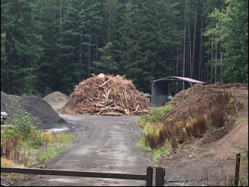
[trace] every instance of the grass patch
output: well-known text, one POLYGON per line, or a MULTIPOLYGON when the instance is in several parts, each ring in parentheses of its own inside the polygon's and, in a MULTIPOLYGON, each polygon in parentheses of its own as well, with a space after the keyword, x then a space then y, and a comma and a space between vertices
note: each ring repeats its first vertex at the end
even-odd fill
POLYGON ((236 125, 246 120, 246 117, 242 117, 238 119, 235 124, 236 125))
POLYGON ((7 129, 3 132, 1 132, 1 157, 3 157, 14 162, 15 163, 22 164, 25 166, 31 165, 40 161, 47 161, 52 158, 54 158, 57 154, 63 150, 64 145, 69 144, 74 137, 72 134, 62 133, 64 132, 59 133, 51 132, 47 133, 43 132, 37 128, 37 119, 30 116, 30 114, 25 111, 21 106, 16 106, 16 111, 11 120, 10 119, 6 120, 6 125, 11 125, 15 127, 14 129, 7 129))
POLYGON ((144 115, 140 117, 139 118, 137 122, 137 125, 141 127, 142 128, 143 128, 149 123, 154 123, 159 122, 163 123, 165 120, 165 116, 167 112, 171 110, 171 105, 166 105, 166 106, 155 108, 154 109, 150 114, 144 115))
MULTIPOLYGON (((155 108, 150 114, 140 117, 137 123, 138 126, 142 127, 144 132, 143 143, 153 151, 155 150, 157 151, 165 146, 165 142, 170 143, 170 148, 177 148, 179 144, 189 140, 202 137, 208 131, 213 131, 224 126, 226 120, 230 114, 235 113, 234 99, 231 93, 224 91, 224 93, 218 93, 214 99, 210 103, 211 107, 207 109, 202 106, 196 109, 189 109, 187 114, 179 115, 176 120, 170 122, 165 119, 166 113, 171 110, 171 105, 167 105, 163 107, 155 108)), ((155 152, 154 154, 156 155, 159 153, 155 152)))
POLYGON ((148 118, 148 122, 163 122, 165 121, 165 117, 166 113, 172 109, 171 105, 165 105, 167 106, 159 107, 154 109, 151 114, 149 114, 148 118))
POLYGON ((14 163, 14 162, 3 157, 1 157, 1 167, 25 167, 22 165, 18 165, 14 163))
POLYGON ((168 155, 168 150, 167 152, 168 147, 166 146, 163 147, 159 149, 155 150, 152 151, 153 161, 156 163, 158 163, 158 158, 162 157, 163 156, 164 157, 168 155))
POLYGON ((166 142, 164 146, 158 149, 151 149, 150 146, 148 146, 144 140, 143 136, 142 139, 136 143, 136 146, 141 148, 142 149, 146 150, 151 151, 151 154, 153 158, 153 160, 156 164, 158 162, 158 158, 160 158, 162 156, 167 156, 169 154, 168 151, 167 151, 170 146, 170 145, 167 141, 167 144, 166 142))
POLYGON ((207 129, 212 132, 216 130, 217 128, 211 124, 207 124, 207 129))
POLYGON ((232 97, 230 97, 228 103, 227 102, 227 107, 232 107, 234 103, 234 98, 232 97))
POLYGON ((144 143, 143 136, 137 143, 136 141, 136 146, 140 148, 145 150, 152 151, 152 149, 144 143))
POLYGON ((49 140, 47 142, 46 148, 44 151, 43 148, 38 149, 36 160, 38 163, 42 161, 48 161, 52 159, 61 152, 63 151, 64 146, 69 144, 74 137, 75 136, 71 134, 67 134, 63 132, 56 134, 53 132, 45 134, 42 136, 45 137, 49 140))

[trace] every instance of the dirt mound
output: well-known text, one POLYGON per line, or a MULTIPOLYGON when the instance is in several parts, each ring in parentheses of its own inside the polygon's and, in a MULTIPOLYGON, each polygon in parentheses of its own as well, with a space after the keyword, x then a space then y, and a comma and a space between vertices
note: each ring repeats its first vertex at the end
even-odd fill
POLYGON ((38 128, 43 129, 48 129, 57 127, 62 125, 63 124, 67 124, 67 122, 60 117, 59 116, 52 108, 47 102, 38 97, 34 96, 21 97, 12 95, 9 95, 3 92, 1 92, 1 111, 6 111, 10 120, 17 109, 17 105, 19 105, 23 107, 27 112, 31 114, 32 117, 37 117, 39 123, 38 128))
POLYGON ((44 100, 49 103, 56 103, 65 102, 67 101, 67 97, 65 96, 60 92, 58 91, 54 91, 56 92, 51 93, 44 97, 43 96, 43 100, 44 100))
POLYGON ((197 110, 198 111, 200 106, 205 110, 210 110, 212 101, 214 100, 217 95, 217 94, 221 94, 224 93, 224 89, 214 89, 212 86, 208 85, 198 84, 196 84, 189 88, 190 89, 180 91, 180 92, 175 95, 170 103, 172 104, 172 110, 168 112, 166 118, 169 118, 173 120, 173 121, 178 120, 178 116, 181 115, 185 116, 189 116, 189 112, 192 111, 194 114, 197 110))
POLYGON ((67 103, 57 112, 67 114, 86 114, 109 115, 124 115, 122 114, 131 115, 137 115, 147 113, 149 112, 149 107, 142 92, 137 91, 135 87, 131 81, 124 78, 118 75, 116 76, 112 76, 102 74, 89 78, 81 82, 75 87, 74 92, 70 95, 67 103))
POLYGON ((167 117, 171 118, 173 120, 177 120, 178 115, 188 115, 190 111, 197 112, 200 106, 207 111, 210 110, 212 103, 219 93, 220 94, 224 94, 222 93, 227 92, 233 96, 234 98, 236 107, 236 111, 242 111, 247 105, 248 107, 247 102, 243 102, 243 101, 248 100, 248 94, 246 95, 248 88, 247 84, 233 83, 235 84, 222 84, 219 82, 215 83, 217 84, 210 85, 196 84, 186 90, 183 90, 176 94, 170 102, 172 105, 172 109, 171 111, 167 113, 167 117))
MULTIPOLYGON (((234 98, 234 104, 236 112, 229 115, 223 127, 219 128, 210 129, 201 137, 187 141, 179 145, 179 147, 173 150, 172 153, 165 157, 162 157, 158 163, 167 170, 169 174, 167 178, 174 180, 179 180, 183 178, 188 179, 192 179, 208 177, 207 173, 209 172, 215 175, 217 174, 217 179, 222 176, 220 179, 225 178, 230 175, 234 175, 235 161, 236 154, 241 150, 232 147, 240 145, 243 148, 248 148, 248 86, 245 84, 234 83, 236 84, 222 84, 218 82, 216 84, 210 85, 193 85, 190 89, 182 91, 175 95, 171 102, 172 106, 172 110, 167 115, 172 121, 181 118, 184 112, 187 115, 189 110, 197 110, 201 106, 205 107, 207 111, 212 107, 212 100, 219 95, 219 93, 229 92, 234 98), (244 121, 241 119, 247 119, 244 121), (243 121, 240 123, 237 121, 243 121)), ((241 163, 241 172, 243 167, 248 168, 248 163, 241 163)), ((192 186, 201 185, 202 184, 198 182, 199 183, 192 186)), ((186 185, 192 185, 190 181, 186 185)), ((193 116, 189 115, 187 116, 191 118, 193 116)), ((214 181, 211 185, 215 185, 214 181)), ((208 183, 206 185, 211 186, 208 183)), ((223 185, 220 182, 219 185, 223 185)))
POLYGON ((248 118, 246 121, 241 122, 241 123, 236 125, 232 125, 232 129, 222 138, 217 141, 215 141, 208 145, 209 150, 210 148, 209 154, 214 154, 214 158, 217 159, 225 159, 234 158, 236 154, 239 150, 232 147, 240 145, 243 148, 248 148, 248 118))
POLYGON ((217 129, 213 132, 210 132, 204 135, 204 137, 197 144, 202 145, 219 140, 229 132, 237 120, 242 117, 248 117, 248 88, 246 85, 238 83, 225 85, 218 82, 213 85, 208 85, 198 84, 194 85, 187 90, 183 90, 176 94, 170 102, 172 105, 172 109, 166 115, 166 120, 174 122, 180 121, 186 117, 186 119, 195 115, 199 113, 201 109, 204 114, 208 114, 210 112, 216 98, 221 94, 227 93, 232 97, 234 98, 234 106, 233 111, 229 117, 229 121, 225 121, 224 127, 217 129))
POLYGON ((244 89, 248 89, 248 84, 244 83, 245 84, 239 83, 226 84, 222 84, 222 83, 218 81, 219 82, 214 83, 216 84, 209 85, 207 86, 214 88, 220 88, 227 89, 231 88, 229 89, 239 88, 244 89))

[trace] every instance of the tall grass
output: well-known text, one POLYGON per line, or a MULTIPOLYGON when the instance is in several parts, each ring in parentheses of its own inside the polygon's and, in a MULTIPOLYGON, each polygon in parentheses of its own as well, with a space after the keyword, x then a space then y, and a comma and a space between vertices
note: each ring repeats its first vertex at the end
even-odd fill
POLYGON ((165 120, 166 113, 171 110, 171 105, 166 105, 166 106, 155 108, 152 112, 152 113, 146 115, 140 116, 138 120, 137 125, 143 128, 149 123, 155 123, 159 122, 163 123, 165 120))
POLYGON ((56 156, 60 152, 61 152, 64 145, 69 143, 75 137, 71 134, 63 133, 65 132, 55 133, 54 131, 45 133, 46 132, 42 132, 36 133, 34 130, 30 133, 37 137, 30 139, 24 139, 18 135, 11 133, 9 135, 10 129, 4 133, 1 133, 1 157, 11 160, 15 163, 22 164, 26 166, 42 161, 46 161, 56 156), (40 144, 34 144, 35 139, 40 139, 39 142, 43 142, 40 144), (36 158, 34 158, 33 152, 37 152, 36 158))
POLYGON ((224 93, 219 93, 213 100, 210 104, 210 109, 208 110, 201 106, 196 110, 188 110, 188 116, 184 115, 178 116, 177 121, 173 122, 168 122, 165 118, 166 113, 171 109, 171 106, 162 107, 158 108, 148 115, 140 117, 137 124, 141 127, 144 127, 145 137, 144 135, 143 140, 144 144, 152 149, 159 149, 165 145, 165 142, 169 142, 172 148, 177 148, 179 144, 191 139, 201 137, 206 133, 208 129, 213 128, 218 128, 223 127, 228 115, 235 112, 234 100, 231 94, 224 91, 224 93))
POLYGON ((70 142, 73 137, 71 134, 50 132, 48 133, 43 132, 37 128, 38 123, 38 119, 33 117, 22 108, 21 106, 17 105, 15 109, 15 113, 11 119, 6 120, 6 124, 10 124, 15 126, 15 129, 6 129, 6 131, 1 133, 1 157, 14 161, 16 163, 22 164, 25 166, 29 165, 34 162, 33 154, 34 150, 42 150, 41 152, 45 154, 43 157, 47 160, 53 156, 53 157, 60 151, 64 144, 70 142), (52 156, 48 154, 43 148, 51 150, 52 148, 58 150, 52 156), (59 147, 59 149, 56 148, 59 147))

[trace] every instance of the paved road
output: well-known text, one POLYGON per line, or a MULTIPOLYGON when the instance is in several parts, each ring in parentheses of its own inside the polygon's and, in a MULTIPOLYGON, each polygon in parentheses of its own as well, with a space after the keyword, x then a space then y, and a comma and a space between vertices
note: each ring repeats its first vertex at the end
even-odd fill
MULTIPOLYGON (((136 143, 142 135, 140 128, 135 125, 136 121, 138 117, 133 116, 117 117, 108 117, 85 115, 70 115, 60 114, 60 116, 70 123, 73 123, 72 128, 75 135, 75 138, 70 146, 62 153, 49 163, 47 165, 46 169, 60 169, 103 172, 138 174, 145 174, 147 166, 155 166, 151 161, 152 159, 148 152, 141 149, 136 146, 136 143)), ((37 177, 36 181, 36 185, 54 185, 58 186, 73 185, 107 186, 128 185, 145 186, 145 181, 110 179, 85 178, 53 176, 47 176, 47 178, 41 178, 37 177)))

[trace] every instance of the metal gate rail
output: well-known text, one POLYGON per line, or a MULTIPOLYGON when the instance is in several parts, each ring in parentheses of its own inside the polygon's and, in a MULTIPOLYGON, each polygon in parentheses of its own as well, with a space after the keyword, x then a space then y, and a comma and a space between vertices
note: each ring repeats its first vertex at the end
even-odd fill
MULTIPOLYGON (((108 173, 86 172, 78 171, 60 170, 46 169, 40 169, 20 168, 15 168, 1 167, 1 172, 12 173, 34 174, 47 175, 53 175, 82 177, 101 178, 113 178, 118 179, 137 180, 145 180, 146 182, 146 186, 152 186, 153 178, 153 169, 152 167, 148 167, 146 173, 146 175, 124 174, 108 173)), ((163 185, 164 170, 165 169, 160 168, 156 168, 156 185, 163 185)))

